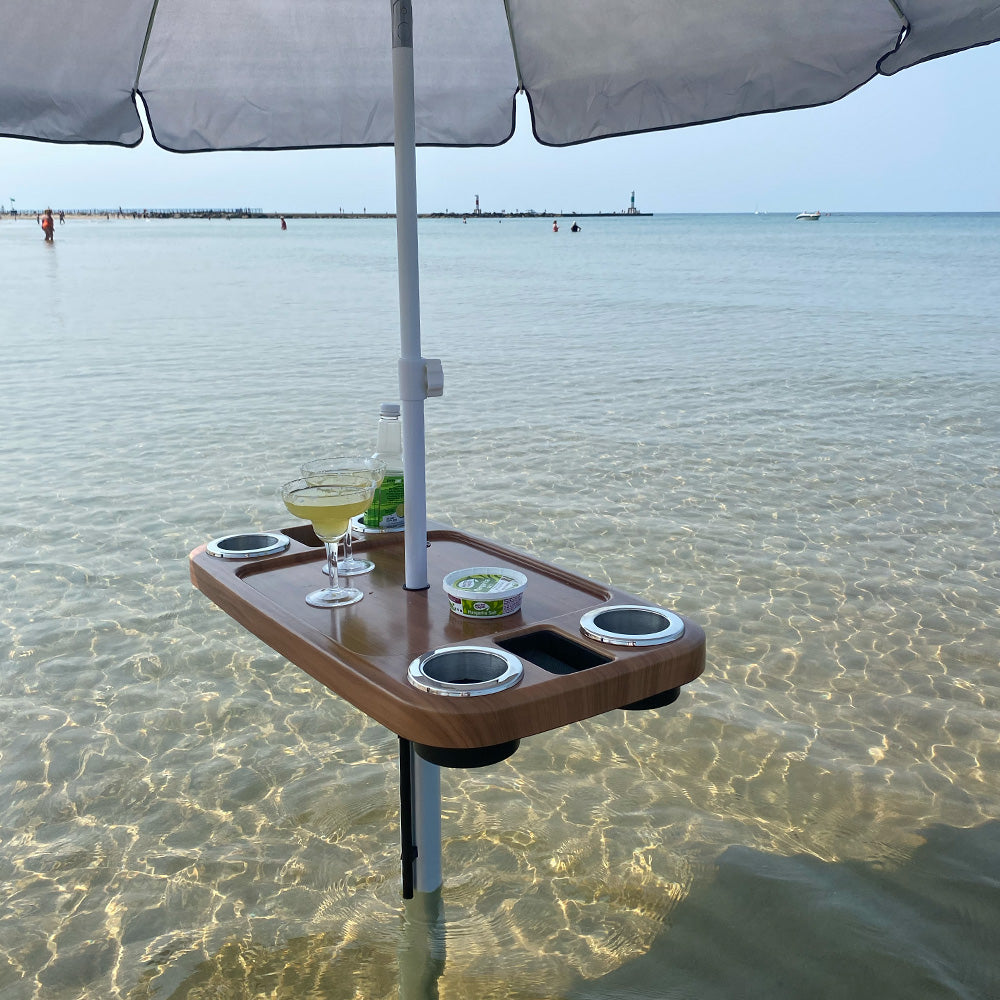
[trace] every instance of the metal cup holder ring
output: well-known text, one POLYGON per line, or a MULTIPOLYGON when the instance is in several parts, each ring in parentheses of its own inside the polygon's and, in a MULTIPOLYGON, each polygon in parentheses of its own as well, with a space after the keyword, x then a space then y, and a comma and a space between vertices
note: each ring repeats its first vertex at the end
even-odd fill
POLYGON ((289 547, 290 539, 286 536, 268 532, 251 532, 228 535, 217 538, 207 544, 206 550, 209 555, 225 559, 248 559, 278 554, 289 547))
POLYGON ((684 622, 678 615, 665 609, 635 605, 604 606, 581 617, 581 628, 585 635, 598 641, 612 645, 639 647, 664 644, 679 638, 684 633, 684 622))
POLYGON ((454 697, 483 696, 504 690, 517 684, 523 676, 523 666, 520 660, 511 653, 497 648, 472 646, 455 646, 436 649, 413 660, 408 667, 408 680, 415 687, 432 694, 454 697))

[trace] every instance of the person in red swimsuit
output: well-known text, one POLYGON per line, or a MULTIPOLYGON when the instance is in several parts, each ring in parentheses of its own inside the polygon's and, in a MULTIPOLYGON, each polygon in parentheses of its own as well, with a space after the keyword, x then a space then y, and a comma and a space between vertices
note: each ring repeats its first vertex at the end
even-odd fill
POLYGON ((54 242, 54 223, 52 211, 48 207, 45 211, 41 220, 41 226, 43 230, 44 238, 46 242, 54 242))

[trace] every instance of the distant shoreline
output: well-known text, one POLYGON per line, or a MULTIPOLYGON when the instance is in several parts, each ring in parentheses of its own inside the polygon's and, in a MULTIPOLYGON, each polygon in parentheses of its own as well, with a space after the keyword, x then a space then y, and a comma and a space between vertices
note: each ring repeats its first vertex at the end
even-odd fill
MULTIPOLYGON (((266 212, 254 209, 187 209, 125 210, 75 209, 63 211, 66 219, 80 219, 103 218, 119 220, 152 219, 267 219, 306 220, 310 219, 381 220, 395 219, 395 213, 337 212, 266 212)), ((419 213, 420 219, 502 220, 507 219, 612 218, 628 218, 651 217, 653 212, 541 212, 530 210, 522 212, 487 212, 473 213, 441 212, 419 213)), ((14 217, 9 211, 0 215, 2 221, 34 220, 43 210, 19 210, 14 217)), ((60 209, 52 209, 58 219, 60 209)))

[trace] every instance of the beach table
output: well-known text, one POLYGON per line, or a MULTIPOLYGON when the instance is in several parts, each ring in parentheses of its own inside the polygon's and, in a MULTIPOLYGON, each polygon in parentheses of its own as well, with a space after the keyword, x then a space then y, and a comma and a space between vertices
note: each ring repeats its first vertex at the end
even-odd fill
POLYGON ((593 581, 482 538, 433 523, 428 525, 428 576, 439 585, 420 590, 405 589, 403 533, 366 534, 354 544, 376 563, 372 573, 351 578, 364 592, 364 600, 344 608, 324 609, 307 606, 304 595, 321 581, 325 553, 310 524, 250 535, 234 535, 197 548, 190 554, 191 580, 209 599, 265 643, 400 738, 404 897, 440 887, 440 767, 480 767, 510 757, 521 739, 621 708, 653 709, 667 705, 705 669, 705 633, 696 623, 665 609, 657 609, 616 588, 593 581), (528 578, 520 609, 504 618, 468 618, 453 612, 440 582, 451 571, 486 566, 513 568, 528 578))

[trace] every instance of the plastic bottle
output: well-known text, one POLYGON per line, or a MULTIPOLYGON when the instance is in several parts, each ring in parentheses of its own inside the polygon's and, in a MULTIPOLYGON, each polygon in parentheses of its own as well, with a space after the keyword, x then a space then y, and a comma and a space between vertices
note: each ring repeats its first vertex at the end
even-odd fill
POLYGON ((376 490, 371 504, 364 515, 365 528, 386 531, 398 531, 404 529, 404 484, 400 406, 396 403, 381 403, 376 450, 373 456, 386 463, 386 471, 382 483, 376 490))

